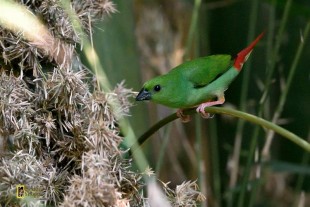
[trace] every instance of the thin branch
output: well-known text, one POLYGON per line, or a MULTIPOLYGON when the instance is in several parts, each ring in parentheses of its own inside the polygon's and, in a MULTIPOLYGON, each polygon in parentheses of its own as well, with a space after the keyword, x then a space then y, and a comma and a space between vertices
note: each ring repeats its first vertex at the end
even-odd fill
MULTIPOLYGON (((261 126, 262 127, 272 130, 293 142, 308 152, 310 152, 310 143, 309 143, 300 137, 289 131, 273 123, 256 116, 247 113, 232 109, 228 108, 220 107, 206 107, 205 111, 212 114, 222 114, 229 115, 231 116, 240 118, 253 123, 261 126)), ((131 151, 135 151, 137 147, 138 147, 144 143, 148 138, 158 130, 165 125, 177 119, 178 118, 176 114, 177 113, 174 113, 161 120, 152 127, 137 139, 139 140, 134 144, 132 145, 131 150, 131 151)), ((195 109, 186 109, 188 110, 184 110, 184 115, 191 115, 195 113, 195 109)))

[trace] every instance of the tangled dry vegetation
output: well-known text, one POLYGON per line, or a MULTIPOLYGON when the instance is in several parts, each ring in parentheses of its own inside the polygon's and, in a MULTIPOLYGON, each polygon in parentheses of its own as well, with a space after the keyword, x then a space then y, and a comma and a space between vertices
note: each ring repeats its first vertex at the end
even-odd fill
MULTIPOLYGON (((122 158, 122 153, 118 147, 122 140, 118 126, 118 119, 129 113, 128 109, 131 105, 128 99, 132 96, 132 92, 121 84, 117 85, 111 92, 104 92, 98 89, 91 74, 80 61, 77 51, 81 46, 81 35, 76 32, 60 1, 56 0, 21 0, 13 2, 7 1, 14 5, 15 12, 26 12, 31 14, 32 28, 20 28, 14 24, 10 25, 2 19, 0 30, 0 66, 1 70, 0 79, 0 159, 0 204, 6 206, 18 205, 23 206, 51 205, 72 206, 146 206, 150 204, 143 194, 144 181, 141 174, 131 169, 132 161, 122 158), (16 186, 19 184, 25 185, 28 196, 24 199, 16 199, 16 186), (118 101, 117 108, 111 106, 118 101)), ((73 0, 70 5, 77 15, 85 33, 89 35, 92 24, 97 21, 116 11, 114 4, 108 0, 73 0)), ((203 199, 197 189, 195 183, 185 182, 173 191, 166 185, 162 186, 173 206, 196 206, 196 200, 203 199)))

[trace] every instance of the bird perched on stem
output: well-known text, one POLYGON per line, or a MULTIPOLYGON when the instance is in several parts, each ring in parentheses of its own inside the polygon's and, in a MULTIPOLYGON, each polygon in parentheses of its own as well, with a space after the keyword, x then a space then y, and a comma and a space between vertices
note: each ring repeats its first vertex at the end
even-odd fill
POLYGON ((210 106, 222 104, 225 102, 224 92, 225 92, 232 81, 236 78, 258 41, 264 36, 264 31, 247 47, 241 51, 235 56, 225 54, 215 55, 200 58, 185 62, 169 71, 168 73, 154 78, 146 82, 136 98, 136 101, 141 101, 148 100, 173 108, 180 108, 177 112, 178 116, 184 121, 188 121, 188 117, 183 116, 183 109, 197 107, 196 111, 204 118, 210 118, 209 114, 205 112, 205 108, 210 106))

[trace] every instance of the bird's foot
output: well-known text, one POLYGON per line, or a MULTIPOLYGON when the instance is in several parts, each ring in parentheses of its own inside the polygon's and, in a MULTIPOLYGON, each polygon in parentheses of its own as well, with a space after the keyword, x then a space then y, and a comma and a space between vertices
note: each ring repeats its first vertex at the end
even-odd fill
POLYGON ((210 113, 206 112, 205 109, 207 106, 204 106, 205 102, 204 104, 199 105, 196 110, 198 114, 199 113, 200 113, 201 117, 205 119, 211 118, 210 117, 210 113))
POLYGON ((185 123, 192 121, 191 120, 191 116, 189 115, 184 115, 183 110, 182 109, 178 109, 176 113, 177 117, 179 117, 182 122, 185 123))
POLYGON ((216 101, 212 101, 200 104, 197 108, 196 111, 198 112, 196 113, 200 113, 202 118, 208 119, 209 118, 213 118, 213 115, 210 115, 210 113, 206 112, 205 109, 207 107, 215 105, 222 104, 226 101, 225 100, 224 96, 222 97, 221 97, 216 101))

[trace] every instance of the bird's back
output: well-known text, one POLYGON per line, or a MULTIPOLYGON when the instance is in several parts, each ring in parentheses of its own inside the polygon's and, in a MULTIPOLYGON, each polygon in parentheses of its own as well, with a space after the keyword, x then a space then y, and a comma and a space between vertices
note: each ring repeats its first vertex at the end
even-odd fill
POLYGON ((202 87, 208 84, 218 77, 219 76, 224 73, 232 66, 233 62, 230 55, 213 55, 209 56, 200 58, 190 61, 188 61, 175 68, 170 71, 170 73, 180 73, 186 80, 191 82, 192 83, 194 87, 202 87))

